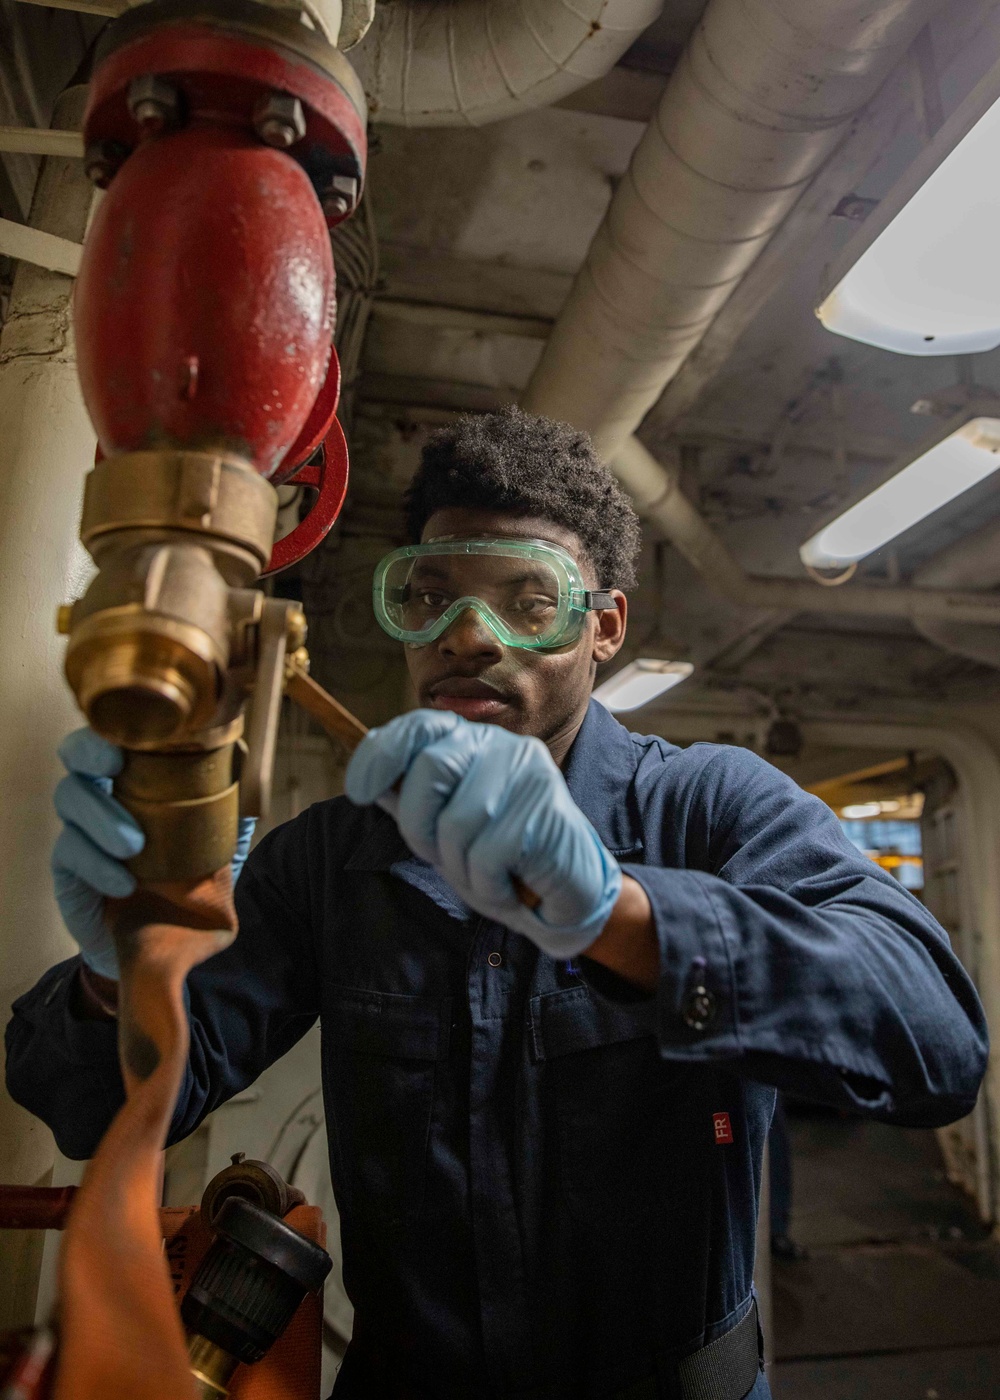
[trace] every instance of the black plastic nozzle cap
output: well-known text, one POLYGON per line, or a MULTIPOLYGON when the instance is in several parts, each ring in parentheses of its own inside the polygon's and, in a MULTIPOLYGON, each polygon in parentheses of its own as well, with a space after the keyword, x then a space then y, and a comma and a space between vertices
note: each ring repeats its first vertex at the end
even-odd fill
POLYGON ((326 1251, 278 1218, 240 1198, 232 1197, 223 1204, 214 1223, 218 1237, 205 1256, 181 1304, 182 1319, 189 1331, 198 1333, 247 1364, 259 1360, 286 1328, 305 1294, 319 1289, 333 1265, 326 1251))

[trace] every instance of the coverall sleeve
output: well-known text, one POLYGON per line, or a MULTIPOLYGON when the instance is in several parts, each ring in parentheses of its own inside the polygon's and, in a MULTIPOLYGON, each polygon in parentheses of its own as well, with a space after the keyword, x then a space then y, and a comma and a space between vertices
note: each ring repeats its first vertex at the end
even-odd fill
POLYGON ((946 933, 918 900, 850 844, 831 811, 766 762, 745 750, 722 749, 706 764, 691 793, 686 830, 686 870, 627 863, 623 869, 645 887, 652 905, 663 971, 656 999, 661 1055, 677 1061, 731 1060, 748 1077, 816 1100, 911 1126, 941 1126, 972 1111, 984 1072, 988 1048, 985 1017, 973 984, 951 949, 946 933))
MULTIPOLYGON (((261 1072, 293 1046, 317 1019, 317 982, 306 862, 308 813, 266 835, 250 855, 234 892, 241 929, 233 945, 193 970, 186 985, 192 1044, 169 1138, 173 1142, 189 1134, 210 1111, 254 1081, 261 1072)), ((16 1001, 6 1034, 8 1091, 14 1099, 50 1126, 60 1150, 70 1158, 89 1158, 125 1096, 117 1056, 116 1024, 80 1019, 71 1008, 79 957, 52 968, 30 991, 16 1001)))

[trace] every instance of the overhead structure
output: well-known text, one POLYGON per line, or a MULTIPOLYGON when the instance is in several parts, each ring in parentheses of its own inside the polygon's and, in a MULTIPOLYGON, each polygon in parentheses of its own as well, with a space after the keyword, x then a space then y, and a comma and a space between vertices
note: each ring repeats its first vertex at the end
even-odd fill
POLYGON ((802 562, 813 569, 842 569, 870 555, 969 489, 991 476, 1000 466, 1000 418, 996 417, 1000 399, 978 403, 972 401, 924 438, 879 486, 819 529, 799 548, 802 562))
POLYGON ((518 3, 498 3, 494 0, 457 0, 429 4, 424 0, 395 0, 376 6, 374 20, 364 40, 352 51, 351 59, 363 83, 373 121, 414 127, 482 125, 556 102, 606 74, 661 11, 664 0, 522 0, 518 3))
MULTIPOLYGON (((914 573, 913 582, 917 587, 936 590, 974 588, 995 590, 1000 587, 1000 520, 993 519, 969 536, 965 536, 929 560, 914 573)), ((927 639, 943 649, 1000 670, 1000 628, 995 624, 960 623, 944 618, 921 616, 915 619, 916 627, 927 639)), ((995 594, 989 595, 1000 602, 1000 595, 995 594)))
POLYGON ((986 74, 947 119, 826 270, 817 315, 827 330, 892 352, 918 356, 960 355, 986 352, 1000 346, 1000 291, 995 274, 995 251, 1000 230, 1000 197, 991 176, 1000 150, 1000 67, 998 63, 986 74))
POLYGON ((677 471, 667 471, 636 437, 629 439, 613 462, 614 470, 642 515, 654 522, 715 593, 740 607, 788 612, 834 613, 864 617, 906 617, 919 626, 933 624, 995 629, 1000 623, 1000 596, 983 592, 965 591, 950 587, 907 587, 852 584, 842 588, 824 588, 806 580, 749 574, 681 490, 677 471))
POLYGON ((703 337, 713 319, 818 171, 849 131, 853 117, 866 104, 938 5, 930 0, 710 0, 614 196, 522 400, 525 408, 571 422, 589 431, 608 460, 616 454, 703 337))

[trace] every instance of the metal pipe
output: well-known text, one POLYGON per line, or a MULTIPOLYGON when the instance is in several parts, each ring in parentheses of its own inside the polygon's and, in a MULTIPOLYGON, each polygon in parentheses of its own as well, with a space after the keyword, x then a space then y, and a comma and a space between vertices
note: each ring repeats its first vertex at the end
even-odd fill
POLYGON ((897 616, 994 627, 1000 622, 1000 597, 976 592, 849 584, 835 589, 821 587, 809 581, 749 575, 680 489, 676 474, 668 472, 636 438, 629 438, 610 465, 635 502, 639 512, 656 523, 667 538, 719 595, 742 607, 799 612, 817 612, 876 617, 897 616))
POLYGON ((55 129, 0 125, 0 151, 12 153, 62 156, 83 158, 84 146, 81 133, 63 131, 55 129))
POLYGON ((931 0, 710 0, 619 186, 522 400, 525 408, 570 422, 591 432, 603 456, 612 458, 701 340, 716 315, 819 170, 850 130, 852 119, 874 93, 936 7, 931 0))
MULTIPOLYGON (((342 0, 261 0, 275 8, 293 9, 307 15, 312 25, 332 44, 338 45, 343 18, 342 0)), ((22 0, 26 3, 106 17, 118 17, 140 0, 22 0)), ((352 0, 349 33, 343 37, 356 43, 358 27, 363 30, 365 23, 356 12, 363 11, 367 20, 368 0, 352 0)), ((350 47, 346 41, 341 47, 350 47)))
POLYGON ((74 278, 78 272, 83 250, 81 243, 51 234, 35 227, 0 218, 0 253, 15 260, 31 263, 38 267, 74 278))
POLYGON ((62 1229, 77 1191, 77 1186, 66 1186, 53 1188, 26 1186, 1 1186, 0 1191, 0 1230, 27 1230, 62 1229))
POLYGON ((362 42, 352 50, 351 59, 364 84, 371 117, 375 121, 407 126, 479 126, 558 101, 607 73, 662 9, 662 0, 523 0, 517 4, 500 4, 485 0, 452 0, 446 4, 427 4, 425 0, 396 0, 376 7, 374 21, 362 42))

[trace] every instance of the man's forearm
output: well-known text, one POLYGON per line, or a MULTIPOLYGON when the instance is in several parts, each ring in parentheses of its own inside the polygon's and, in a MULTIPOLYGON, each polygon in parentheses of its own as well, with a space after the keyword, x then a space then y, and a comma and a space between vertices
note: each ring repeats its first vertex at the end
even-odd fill
POLYGON ((652 908, 646 891, 637 881, 625 874, 620 895, 601 934, 585 951, 585 957, 604 966, 629 982, 649 992, 656 991, 660 977, 660 955, 652 908))

